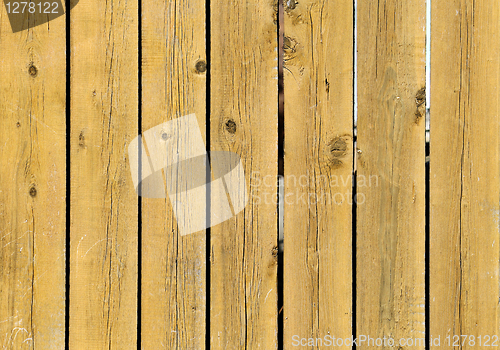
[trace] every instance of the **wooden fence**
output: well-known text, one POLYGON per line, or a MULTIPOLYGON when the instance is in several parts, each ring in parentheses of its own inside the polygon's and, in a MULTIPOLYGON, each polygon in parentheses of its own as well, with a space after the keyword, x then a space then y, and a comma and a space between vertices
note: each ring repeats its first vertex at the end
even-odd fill
POLYGON ((284 0, 284 22, 279 19, 277 1, 170 0, 166 1, 81 0, 70 13, 27 30, 13 33, 4 6, 0 12, 0 341, 2 349, 258 349, 329 348, 314 339, 358 337, 357 348, 453 348, 457 335, 462 349, 488 344, 497 349, 500 316, 499 241, 500 2, 491 0, 432 0, 430 166, 426 168, 425 113, 425 76, 426 4, 424 0, 353 1, 284 0), (226 222, 187 236, 180 236, 169 199, 141 198, 135 193, 126 148, 142 132, 169 120, 195 113, 208 148, 235 152, 242 158, 250 199, 244 211, 226 222), (284 24, 284 120, 278 119, 278 23, 284 24), (277 175, 284 177, 284 254, 278 253, 278 213, 275 196, 277 175), (396 346, 360 343, 360 336, 395 338, 396 346), (413 339, 414 344, 397 345, 400 338, 413 339), (278 167, 281 149, 284 168, 278 167))

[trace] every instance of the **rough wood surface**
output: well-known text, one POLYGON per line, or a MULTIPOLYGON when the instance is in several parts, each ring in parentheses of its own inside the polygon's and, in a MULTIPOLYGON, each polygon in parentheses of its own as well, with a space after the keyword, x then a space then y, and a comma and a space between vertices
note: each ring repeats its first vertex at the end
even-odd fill
POLYGON ((285 243, 284 274, 284 349, 295 348, 292 337, 309 338, 320 338, 329 335, 345 339, 352 335, 352 205, 353 137, 353 1, 322 2, 314 0, 297 2, 285 2, 284 73, 285 115, 284 230, 285 243))
POLYGON ((357 162, 357 299, 356 332, 373 338, 392 337, 397 341, 401 338, 421 339, 420 344, 414 344, 413 349, 423 349, 425 334, 425 100, 425 0, 396 1, 398 0, 381 1, 359 1, 357 9, 358 81, 357 162))
MULTIPOLYGON (((142 198, 142 325, 142 348, 147 349, 204 349, 206 329, 205 319, 206 291, 206 232, 202 231, 183 236, 179 233, 177 224, 169 198, 163 199, 142 198)), ((205 1, 188 1, 182 0, 167 2, 143 2, 143 12, 142 25, 143 31, 142 132, 170 120, 195 113, 204 139, 205 137, 206 91, 205 36, 205 1)))
POLYGON ((138 200, 132 183, 127 157, 127 145, 138 133, 138 1, 111 0, 106 2, 90 0, 77 5, 71 13, 71 228, 70 321, 69 345, 71 349, 136 349, 137 329, 137 270, 138 200))
MULTIPOLYGON (((278 238, 276 197, 277 179, 277 29, 276 21, 277 9, 270 1, 259 0, 251 3, 239 2, 228 3, 221 0, 211 1, 211 60, 210 64, 211 84, 211 149, 235 152, 241 157, 245 173, 247 190, 250 197, 244 210, 230 220, 211 228, 210 284, 210 343, 212 349, 273 349, 277 347, 277 242, 278 238), (268 186, 262 184, 265 178, 268 186)), ((245 189, 240 187, 239 193, 243 194, 245 189)))
POLYGON ((462 346, 463 338, 452 337, 463 335, 475 336, 475 349, 489 338, 488 345, 496 347, 493 337, 499 337, 498 319, 499 281, 499 143, 500 102, 499 91, 500 65, 500 43, 498 39, 500 28, 500 3, 488 1, 455 1, 445 3, 432 1, 431 123, 430 222, 430 330, 432 337, 441 336, 441 348, 452 348, 456 339, 461 348, 473 348, 470 336, 462 346), (448 335, 451 339, 451 344, 445 340, 448 335))
POLYGON ((65 27, 64 16, 58 19, 46 24, 41 25, 29 30, 13 33, 5 11, 2 7, 0 14, 0 263, 0 348, 5 349, 62 349, 64 345, 65 317, 64 304, 65 282, 65 198, 66 194, 65 105, 66 92, 65 83, 65 27))
MULTIPOLYGON (((278 140, 277 1, 229 2, 211 0, 210 21, 206 22, 205 0, 142 1, 142 14, 138 13, 138 0, 81 1, 71 12, 71 47, 65 47, 65 16, 14 34, 2 6, 0 13, 0 343, 1 349, 62 349, 65 345, 65 317, 69 317, 69 349, 136 349, 139 335, 144 349, 205 349, 207 341, 213 349, 274 349, 278 347, 277 269, 278 259, 277 198, 278 140), (245 209, 229 220, 210 228, 210 244, 204 231, 181 236, 170 199, 138 198, 130 174, 128 146, 139 134, 162 123, 195 113, 203 138, 213 151, 231 151, 241 156, 247 188, 237 187, 239 197, 249 195, 245 209), (69 315, 65 309, 65 236, 70 234, 70 285, 69 315), (142 281, 138 281, 138 200, 142 200, 142 281), (71 134, 66 136, 65 109, 71 109, 71 134), (71 78, 71 106, 66 106, 66 78, 71 78), (66 233, 66 200, 70 200, 70 232, 66 233), (138 115, 139 83, 142 87, 142 116, 138 115), (70 198, 66 198, 67 170, 70 174, 70 198), (67 77, 66 51, 72 56, 67 77), (142 44, 139 39, 139 14, 142 19, 142 44), (141 44, 144 60, 137 62, 141 44), (70 169, 66 169, 66 155, 71 157, 70 169), (138 302, 142 308, 138 325, 138 302), (211 135, 204 135, 209 122, 211 135), (137 80, 142 63, 142 81, 137 80), (207 81, 211 90, 207 102, 207 81)), ((440 348, 494 346, 499 333, 500 92, 500 3, 484 0, 432 1, 432 105, 429 194, 425 184, 425 0, 358 1, 356 34, 353 27, 353 1, 286 0, 284 51, 285 106, 284 167, 285 201, 284 312, 283 348, 292 349, 296 338, 350 337, 355 316, 357 333, 376 338, 413 338, 412 350, 425 348, 425 254, 430 254, 430 315, 430 341, 440 337, 440 348), (357 139, 353 132, 353 44, 357 33, 358 104, 357 139), (425 252, 425 202, 429 195, 430 250, 425 252), (352 171, 356 172, 356 206, 353 212, 352 171), (352 266, 353 234, 356 238, 356 266, 352 266)), ((221 201, 214 200, 209 211, 218 212, 221 201)))

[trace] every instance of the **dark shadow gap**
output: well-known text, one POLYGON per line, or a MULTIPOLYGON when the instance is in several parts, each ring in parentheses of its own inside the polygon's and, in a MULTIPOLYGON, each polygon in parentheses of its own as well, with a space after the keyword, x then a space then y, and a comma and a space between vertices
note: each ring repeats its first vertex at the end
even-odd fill
POLYGON ((429 158, 430 150, 429 143, 426 142, 425 182, 425 339, 426 349, 430 349, 430 280, 430 162, 429 158))
POLYGON ((205 6, 206 26, 205 30, 206 32, 206 109, 205 122, 206 126, 205 130, 206 136, 206 148, 208 161, 206 175, 206 221, 206 254, 206 294, 205 317, 206 330, 205 337, 205 349, 211 349, 210 338, 211 329, 210 324, 210 315, 211 295, 210 291, 211 285, 211 224, 210 220, 211 216, 211 173, 210 169, 211 129, 211 99, 211 28, 211 4, 210 0, 206 0, 205 6))
POLYGON ((65 0, 65 8, 66 14, 65 18, 66 48, 66 107, 65 115, 66 123, 66 200, 65 204, 66 208, 66 220, 65 227, 66 231, 65 254, 65 268, 66 272, 65 289, 65 349, 69 350, 70 306, 70 248, 71 238, 70 234, 71 218, 71 180, 71 160, 71 143, 70 143, 71 127, 71 50, 70 9, 70 0, 65 0))
MULTIPOLYGON (((142 198, 139 194, 138 199, 138 253, 137 302, 137 349, 141 350, 142 340, 142 198)), ((139 0, 138 5, 138 126, 137 124, 138 131, 138 135, 141 135, 142 131, 142 1, 139 0)), ((142 179, 142 142, 138 142, 139 147, 138 154, 138 179, 142 179)), ((142 194, 142 180, 139 184, 138 193, 142 194)))
POLYGON ((284 234, 283 230, 284 222, 284 203, 280 203, 284 200, 284 183, 281 187, 278 180, 284 178, 284 78, 283 74, 284 52, 283 42, 284 28, 284 15, 283 0, 278 0, 277 32, 278 40, 278 179, 277 184, 278 204, 277 229, 278 227, 277 244, 278 255, 277 276, 277 307, 278 311, 277 330, 277 334, 278 350, 284 348, 284 256, 284 234))
POLYGON ((425 343, 426 349, 430 349, 431 345, 430 322, 430 103, 429 99, 430 83, 430 58, 431 20, 430 16, 431 0, 427 0, 426 5, 426 65, 425 69, 426 81, 426 94, 425 105, 426 109, 425 132, 425 343))
MULTIPOLYGON (((352 275, 352 326, 352 336, 355 340, 357 336, 357 254, 357 227, 356 223, 357 215, 357 205, 356 201, 357 195, 357 146, 357 69, 357 56, 356 52, 357 48, 357 44, 356 40, 357 36, 356 32, 357 28, 356 12, 357 8, 357 1, 353 0, 353 50, 352 54, 353 62, 353 91, 352 89, 353 113, 352 119, 353 127, 353 157, 352 196, 353 194, 352 203, 352 249, 351 253, 352 275)), ((357 345, 354 341, 352 345, 352 350, 355 350, 357 345)))
MULTIPOLYGON (((357 291, 357 283, 356 278, 357 272, 356 253, 357 249, 356 224, 356 205, 355 201, 357 188, 356 187, 356 175, 354 172, 353 181, 353 190, 352 225, 352 232, 353 230, 352 239, 352 300, 352 331, 353 339, 356 339, 357 335, 356 328, 356 317, 357 309, 356 311, 357 291)), ((352 349, 356 349, 356 343, 353 342, 352 349)))
MULTIPOLYGON (((355 340, 357 336, 357 329, 356 331, 357 323, 357 229, 356 225, 357 205, 356 201, 357 193, 357 178, 356 180, 357 173, 353 167, 353 171, 352 182, 353 180, 352 189, 352 236, 352 279, 352 335, 355 340)), ((354 153, 356 152, 356 136, 354 136, 354 153)), ((356 343, 353 342, 352 347, 353 350, 356 349, 356 343)), ((356 162, 356 158, 355 153, 354 156, 354 162, 356 162)), ((357 165, 353 164, 354 168, 357 165)))

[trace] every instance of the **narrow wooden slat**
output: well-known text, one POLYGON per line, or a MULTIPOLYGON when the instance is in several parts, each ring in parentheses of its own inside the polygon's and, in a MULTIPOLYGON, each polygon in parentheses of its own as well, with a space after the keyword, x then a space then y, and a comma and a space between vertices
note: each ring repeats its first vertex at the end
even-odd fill
MULTIPOLYGON (((206 247, 205 230, 183 236, 179 233, 176 219, 169 199, 142 198, 142 235, 143 239, 142 260, 142 349, 204 349, 206 328, 205 322, 206 290, 206 247)), ((143 132, 165 122, 194 113, 197 117, 200 130, 205 139, 206 91, 205 22, 205 1, 195 0, 165 2, 143 1, 143 33, 142 128, 143 132)), ((181 138, 175 142, 183 143, 185 139, 181 138)))
MULTIPOLYGON (((424 0, 412 0, 406 1, 387 0, 383 1, 358 1, 357 24, 358 68, 357 177, 357 250, 356 333, 374 338, 394 338, 396 348, 400 338, 413 338, 413 349, 423 349, 425 337, 425 121, 425 31, 426 17, 424 0)), ((361 346, 373 345, 364 342, 361 346)))
POLYGON ((138 201, 130 175, 127 151, 128 143, 138 134, 138 1, 111 0, 107 1, 90 0, 79 4, 71 12, 71 224, 70 320, 69 343, 71 349, 136 349, 137 329, 137 231, 138 201))
POLYGON ((465 340, 460 335, 475 336, 474 344, 469 336, 461 348, 465 349, 482 346, 499 347, 492 337, 499 337, 498 310, 499 290, 499 197, 500 193, 499 158, 499 134, 500 98, 498 85, 500 76, 500 3, 489 1, 455 1, 445 3, 432 1, 431 82, 431 156, 430 189, 430 333, 435 338, 440 337, 440 346, 436 343, 431 344, 436 348, 451 348, 465 340))
POLYGON ((65 239, 66 154, 65 147, 65 27, 64 16, 51 22, 17 33, 12 32, 5 9, 0 10, 0 226, 0 348, 5 349, 60 349, 64 347, 65 239))
POLYGON ((284 349, 294 349, 303 338, 322 338, 328 335, 347 339, 352 333, 352 195, 353 149, 353 1, 322 2, 314 0, 285 2, 284 74, 285 96, 285 149, 284 196, 285 200, 284 235, 285 239, 284 276, 284 349))
MULTIPOLYGON (((230 4, 221 0, 211 0, 211 55, 210 70, 211 78, 210 141, 212 150, 232 151, 241 157, 245 173, 246 187, 249 197, 245 210, 229 220, 211 228, 210 284, 210 343, 212 349, 274 349, 277 345, 277 212, 276 198, 277 178, 277 32, 277 8, 271 1, 235 2, 230 4)), ((216 214, 220 207, 212 204, 211 212, 216 214)), ((238 186, 238 194, 243 197, 245 189, 238 186)))

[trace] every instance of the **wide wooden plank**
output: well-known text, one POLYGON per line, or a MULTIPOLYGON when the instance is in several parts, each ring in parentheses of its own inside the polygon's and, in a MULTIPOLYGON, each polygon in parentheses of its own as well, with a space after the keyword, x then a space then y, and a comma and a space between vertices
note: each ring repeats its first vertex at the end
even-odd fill
POLYGON ((440 336, 441 343, 431 343, 436 348, 451 348, 459 344, 465 349, 481 346, 498 347, 499 325, 499 208, 500 183, 499 172, 499 145, 500 99, 498 82, 500 77, 500 3, 489 1, 465 1, 455 0, 445 3, 432 1, 431 82, 431 98, 430 229, 430 332, 433 338, 440 336))
POLYGON ((285 2, 284 75, 285 112, 284 233, 284 348, 289 349, 308 343, 302 339, 322 338, 327 340, 323 345, 328 346, 328 335, 346 339, 352 335, 352 228, 353 118, 353 47, 354 43, 353 16, 353 1, 324 2, 313 0, 285 2))
POLYGON ((13 33, 3 3, 0 12, 0 209, 0 346, 4 349, 60 349, 64 348, 65 314, 64 308, 65 284, 65 199, 66 195, 65 104, 66 93, 65 80, 65 16, 31 29, 13 33))
MULTIPOLYGON (((210 343, 212 349, 274 349, 277 345, 277 210, 276 199, 277 177, 277 27, 277 7, 270 1, 257 0, 251 3, 241 2, 228 3, 221 0, 212 0, 210 12, 211 54, 209 65, 211 81, 210 88, 211 103, 210 114, 210 144, 213 151, 230 151, 240 155, 245 174, 246 190, 240 182, 242 174, 231 179, 237 186, 230 189, 238 198, 232 197, 233 205, 247 193, 249 197, 245 209, 229 220, 211 228, 210 285, 210 343)), ((212 204, 211 213, 220 213, 221 209, 218 202, 212 204)))
MULTIPOLYGON (((413 338, 413 349, 423 349, 425 345, 425 115, 425 42, 426 8, 424 0, 359 1, 357 9, 358 83, 357 159, 357 208, 356 225, 357 229, 356 334, 379 338, 394 338, 396 348, 400 338, 413 338)), ((364 347, 369 343, 357 344, 364 347)), ((408 344, 400 344, 404 349, 408 344)))
POLYGON ((137 267, 138 201, 130 175, 126 145, 138 134, 138 1, 111 0, 107 1, 90 0, 79 4, 71 12, 71 225, 70 324, 69 344, 71 349, 102 349, 107 348, 136 349, 137 331, 137 267))
MULTIPOLYGON (((148 198, 142 198, 142 323, 142 349, 204 349, 206 329, 205 321, 206 293, 206 234, 204 230, 182 236, 178 229, 176 218, 169 198, 148 198)), ((206 90, 205 22, 205 1, 174 0, 167 2, 143 1, 142 27, 143 31, 142 128, 143 132, 171 120, 192 114, 196 114, 201 134, 205 140, 206 90)), ((179 135, 178 139, 170 141, 184 145, 186 138, 179 135)), ((147 139, 148 149, 152 153, 154 140, 147 139)))

